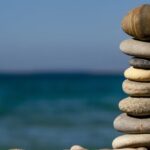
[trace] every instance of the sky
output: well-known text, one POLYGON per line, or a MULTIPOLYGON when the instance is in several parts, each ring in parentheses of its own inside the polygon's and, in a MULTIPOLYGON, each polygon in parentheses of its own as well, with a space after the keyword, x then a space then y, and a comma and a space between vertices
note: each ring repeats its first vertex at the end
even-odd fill
POLYGON ((120 25, 122 18, 126 15, 129 10, 142 4, 149 3, 149 0, 72 0, 12 0, 2 0, 0 3, 0 72, 31 72, 60 71, 66 71, 70 72, 74 71, 103 72, 122 72, 128 65, 129 56, 123 55, 119 49, 119 45, 121 41, 130 37, 123 32, 120 25))

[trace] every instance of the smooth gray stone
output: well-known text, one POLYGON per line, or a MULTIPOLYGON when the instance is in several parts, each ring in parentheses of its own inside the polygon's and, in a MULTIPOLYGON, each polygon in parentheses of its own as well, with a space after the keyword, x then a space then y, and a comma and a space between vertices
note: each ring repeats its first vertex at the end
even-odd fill
POLYGON ((150 82, 140 82, 132 81, 127 79, 127 80, 124 81, 122 85, 122 88, 125 93, 131 96, 135 96, 148 97, 150 96, 150 82))
POLYGON ((129 116, 125 113, 124 113, 120 115, 114 120, 114 128, 117 130, 121 132, 128 133, 145 134, 149 134, 150 132, 150 118, 137 118, 129 116))
POLYGON ((146 69, 150 69, 150 59, 146 59, 145 57, 145 59, 133 57, 129 62, 130 65, 136 68, 146 69))
POLYGON ((138 57, 143 58, 150 58, 150 42, 145 42, 133 39, 126 39, 128 40, 124 40, 122 43, 121 41, 120 47, 121 51, 126 54, 129 55, 138 57))
POLYGON ((123 135, 118 137, 113 140, 112 145, 114 149, 127 148, 132 148, 143 147, 147 147, 149 150, 150 146, 150 134, 125 134, 127 135, 123 135))
POLYGON ((150 114, 150 98, 131 97, 127 97, 129 98, 126 98, 120 101, 119 104, 119 109, 124 112, 130 115, 135 116, 149 116, 150 114))

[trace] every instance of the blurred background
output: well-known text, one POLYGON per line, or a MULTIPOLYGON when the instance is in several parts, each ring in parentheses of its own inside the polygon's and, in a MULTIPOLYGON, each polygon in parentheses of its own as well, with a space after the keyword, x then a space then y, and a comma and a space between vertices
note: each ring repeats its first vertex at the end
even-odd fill
POLYGON ((122 54, 119 50, 119 44, 123 39, 130 38, 121 30, 120 23, 124 15, 131 9, 143 3, 149 3, 149 0, 136 1, 126 0, 117 0, 113 1, 107 0, 103 1, 97 0, 42 0, 27 0, 23 1, 17 0, 10 1, 0 1, 0 149, 5 149, 18 147, 28 150, 61 150, 70 148, 71 145, 78 144, 90 148, 98 148, 111 147, 111 142, 116 136, 120 134, 113 129, 113 119, 120 113, 118 107, 118 102, 126 96, 122 91, 121 86, 123 79, 123 71, 128 65, 128 57, 122 54))

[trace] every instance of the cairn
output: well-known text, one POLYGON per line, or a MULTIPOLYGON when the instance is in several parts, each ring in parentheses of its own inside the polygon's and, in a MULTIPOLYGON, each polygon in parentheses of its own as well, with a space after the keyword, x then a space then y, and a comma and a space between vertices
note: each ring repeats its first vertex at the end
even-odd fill
POLYGON ((114 128, 119 131, 124 133, 124 135, 118 137, 113 141, 112 145, 114 149, 134 148, 138 148, 143 147, 143 149, 150 149, 150 5, 146 4, 141 6, 130 11, 124 18, 122 22, 122 29, 129 35, 134 38, 125 40, 120 44, 120 48, 122 52, 133 57, 131 59, 129 62, 130 66, 126 71, 125 69, 124 75, 126 79, 123 83, 122 87, 124 92, 130 96, 124 99, 119 102, 119 108, 123 113, 117 117, 114 121, 114 128))
MULTIPOLYGON (((150 149, 150 5, 145 4, 130 11, 124 18, 122 22, 122 29, 129 35, 133 37, 129 39, 125 40, 120 44, 120 48, 122 52, 132 57, 130 61, 129 60, 130 67, 124 71, 124 75, 126 79, 123 83, 122 86, 124 92, 130 96, 124 99, 119 102, 119 108, 123 113, 117 117, 114 121, 114 128, 119 131, 125 134, 114 139, 112 143, 113 150, 145 150, 150 149)), ((71 150, 88 150, 80 146, 76 145, 76 146, 71 147, 71 150)), ((109 149, 102 149, 105 150, 111 150, 109 149)))

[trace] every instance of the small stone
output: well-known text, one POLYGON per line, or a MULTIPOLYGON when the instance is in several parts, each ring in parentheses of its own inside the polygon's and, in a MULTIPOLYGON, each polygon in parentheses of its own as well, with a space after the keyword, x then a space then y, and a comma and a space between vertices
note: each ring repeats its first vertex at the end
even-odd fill
POLYGON ((127 94, 131 96, 140 96, 145 97, 150 96, 150 82, 138 82, 129 80, 125 80, 122 85, 123 91, 127 94))
POLYGON ((120 101, 119 104, 119 109, 124 112, 130 115, 135 116, 146 116, 150 115, 150 98, 131 97, 127 97, 129 98, 126 98, 120 101))
POLYGON ((112 145, 114 149, 127 148, 131 147, 130 148, 145 147, 150 148, 150 134, 126 134, 128 135, 124 135, 120 136, 113 140, 113 141, 112 145))
POLYGON ((148 82, 150 81, 150 70, 140 69, 135 68, 131 67, 129 67, 129 68, 125 70, 124 75, 127 79, 135 81, 148 82))
POLYGON ((128 55, 134 56, 142 58, 150 58, 150 42, 145 42, 132 39, 127 39, 129 40, 124 40, 122 43, 121 41, 120 48, 122 51, 124 53, 128 55))
POLYGON ((143 134, 149 134, 150 132, 150 118, 137 118, 130 116, 129 116, 125 113, 124 113, 120 115, 114 120, 114 128, 119 131, 126 133, 130 133, 143 134))
POLYGON ((129 62, 130 65, 136 68, 146 69, 150 69, 150 59, 146 59, 145 57, 145 59, 133 57, 129 62))
POLYGON ((88 150, 78 145, 73 145, 75 146, 72 146, 70 150, 88 150))

